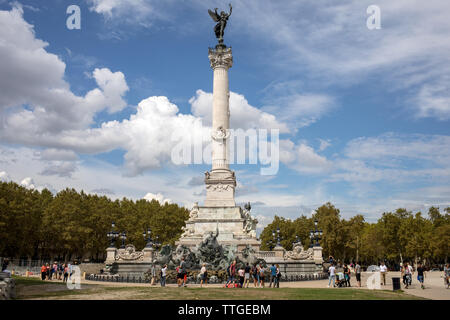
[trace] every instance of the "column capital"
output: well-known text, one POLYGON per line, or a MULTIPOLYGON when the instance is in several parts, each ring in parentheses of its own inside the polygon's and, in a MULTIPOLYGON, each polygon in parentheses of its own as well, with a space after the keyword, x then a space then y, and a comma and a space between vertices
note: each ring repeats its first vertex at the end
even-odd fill
POLYGON ((214 48, 209 48, 209 52, 208 56, 210 61, 210 65, 213 70, 219 67, 221 67, 227 69, 231 68, 233 63, 233 60, 231 47, 218 47, 214 48))

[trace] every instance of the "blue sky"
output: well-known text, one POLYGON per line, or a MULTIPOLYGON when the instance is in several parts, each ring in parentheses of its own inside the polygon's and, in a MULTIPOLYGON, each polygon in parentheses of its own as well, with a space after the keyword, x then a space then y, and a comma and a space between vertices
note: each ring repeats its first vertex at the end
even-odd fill
MULTIPOLYGON (((231 114, 233 128, 280 129, 280 170, 276 176, 261 176, 256 165, 233 165, 238 181, 237 202, 255 202, 253 213, 264 226, 276 214, 290 218, 306 214, 327 201, 332 201, 346 218, 361 212, 371 222, 382 213, 400 207, 425 211, 430 205, 450 206, 450 55, 450 24, 447 15, 450 5, 442 1, 376 1, 381 11, 381 29, 369 30, 366 25, 368 1, 290 1, 249 0, 233 2, 233 11, 225 35, 225 43, 233 48, 234 64, 230 70, 231 114)), ((170 160, 172 130, 188 132, 196 120, 208 125, 213 76, 207 56, 207 48, 215 45, 214 24, 206 12, 208 8, 228 8, 228 1, 85 0, 73 2, 60 0, 15 2, 0 0, 0 174, 1 180, 11 180, 39 189, 46 187, 54 191, 69 187, 118 198, 122 197, 167 199, 188 207, 204 198, 201 178, 208 165, 175 166, 170 160), (81 8, 81 30, 68 30, 66 8, 75 3, 81 8)))

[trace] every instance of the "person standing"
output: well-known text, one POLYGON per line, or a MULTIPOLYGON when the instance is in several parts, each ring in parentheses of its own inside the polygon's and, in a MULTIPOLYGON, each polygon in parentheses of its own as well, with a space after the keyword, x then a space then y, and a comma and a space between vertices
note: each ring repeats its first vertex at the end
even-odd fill
POLYGON ((335 276, 336 269, 334 265, 335 264, 331 264, 328 271, 329 273, 329 282, 328 286, 329 288, 332 283, 333 287, 335 287, 335 278, 336 274, 335 276))
POLYGON ((276 274, 276 269, 275 264, 271 264, 273 265, 268 269, 270 270, 269 279, 269 288, 273 287, 272 286, 272 282, 273 283, 275 288, 276 274))
POLYGON ((204 262, 200 271, 200 276, 201 278, 200 287, 204 286, 203 285, 203 283, 207 284, 207 272, 206 265, 204 262))
POLYGON ((43 264, 41 268, 41 280, 44 281, 46 277, 46 275, 47 273, 45 264, 43 264))
POLYGON ((183 277, 180 270, 181 270, 180 267, 181 266, 177 266, 176 270, 177 276, 177 283, 178 287, 181 287, 183 277))
POLYGON ((386 275, 388 270, 386 264, 385 266, 384 262, 381 262, 380 267, 380 271, 381 275, 382 285, 386 285, 386 275))
POLYGON ((187 278, 187 274, 186 265, 184 257, 181 258, 180 267, 180 272, 182 276, 183 287, 186 287, 187 278))
POLYGON ((355 269, 356 280, 357 282, 358 287, 361 287, 361 267, 359 262, 356 262, 355 269))
POLYGON ((281 279, 281 273, 280 268, 278 264, 276 264, 276 287, 279 288, 279 284, 281 279))
POLYGON ((251 274, 253 279, 255 289, 257 286, 259 277, 258 272, 259 272, 257 266, 257 264, 254 264, 251 270, 251 274))
POLYGON ((165 287, 166 282, 167 270, 167 264, 165 264, 161 270, 160 273, 161 277, 160 278, 161 287, 165 287))
POLYGON ((417 269, 417 278, 420 284, 422 289, 425 289, 424 284, 425 271, 426 271, 424 267, 419 262, 417 269))
POLYGON ((346 287, 350 287, 351 286, 350 284, 350 280, 351 272, 350 267, 346 264, 344 264, 344 270, 343 268, 344 274, 345 283, 346 287))
POLYGON ((63 282, 66 282, 66 284, 68 279, 69 273, 68 265, 66 263, 64 266, 64 271, 63 271, 64 273, 63 282))
POLYGON ((260 287, 264 288, 265 286, 265 271, 263 267, 261 266, 259 270, 259 275, 260 287))
POLYGON ((150 285, 152 286, 155 285, 156 273, 156 268, 154 263, 153 262, 151 269, 151 281, 150 285))
POLYGON ((245 271, 243 267, 239 268, 238 272, 239 280, 239 284, 240 288, 243 288, 244 286, 245 277, 244 279, 245 274, 245 271))
POLYGON ((444 278, 446 287, 448 290, 450 283, 450 264, 446 263, 448 264, 444 265, 444 276, 443 274, 444 278))
POLYGON ((63 263, 59 263, 58 268, 58 280, 62 280, 63 273, 64 269, 64 265, 63 263))
POLYGON ((250 277, 251 267, 250 268, 249 263, 246 263, 246 265, 244 271, 244 287, 245 285, 247 289, 250 281, 250 277))

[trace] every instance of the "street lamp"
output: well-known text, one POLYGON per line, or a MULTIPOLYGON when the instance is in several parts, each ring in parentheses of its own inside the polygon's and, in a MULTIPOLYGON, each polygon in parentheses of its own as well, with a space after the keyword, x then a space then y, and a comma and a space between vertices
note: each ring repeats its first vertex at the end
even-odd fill
POLYGON ((143 235, 143 236, 146 241, 146 246, 144 247, 148 248, 150 248, 154 245, 153 244, 151 237, 151 230, 152 229, 148 228, 146 233, 144 230, 143 235))
POLYGON ((321 246, 320 245, 319 240, 323 239, 322 238, 323 232, 317 228, 318 226, 318 221, 317 218, 314 222, 315 230, 311 230, 310 233, 310 240, 311 238, 310 248, 314 246, 317 247, 321 246))
POLYGON ((117 232, 113 229, 115 229, 115 224, 113 221, 111 225, 112 226, 112 230, 106 234, 108 235, 107 236, 110 241, 110 247, 113 248, 115 247, 115 244, 116 240, 119 236, 119 232, 117 232))
POLYGON ((277 246, 281 246, 280 239, 280 229, 278 226, 277 231, 277 246))
POLYGON ((120 236, 121 240, 122 238, 122 244, 121 248, 124 249, 125 247, 125 241, 127 238, 126 233, 124 230, 120 236))

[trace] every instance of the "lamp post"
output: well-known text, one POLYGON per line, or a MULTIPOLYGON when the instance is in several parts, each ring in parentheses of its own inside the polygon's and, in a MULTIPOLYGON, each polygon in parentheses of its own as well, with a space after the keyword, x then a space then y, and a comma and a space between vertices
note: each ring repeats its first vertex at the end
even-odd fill
POLYGON ((120 236, 121 240, 122 238, 122 244, 121 249, 124 249, 125 247, 125 241, 127 238, 126 233, 124 230, 120 236))
POLYGON ((110 241, 110 248, 114 248, 115 246, 116 239, 119 237, 119 232, 117 232, 113 229, 115 229, 115 224, 113 221, 111 225, 112 226, 112 230, 111 231, 107 233, 107 236, 110 241))
POLYGON ((319 247, 320 245, 319 240, 323 239, 322 238, 323 232, 317 228, 318 226, 318 221, 317 218, 314 222, 315 230, 311 230, 310 233, 310 240, 311 238, 310 248, 316 246, 314 247, 319 247))
POLYGON ((153 246, 153 242, 151 238, 151 228, 148 228, 146 232, 144 230, 143 235, 143 236, 146 241, 146 244, 145 248, 152 248, 153 246))

